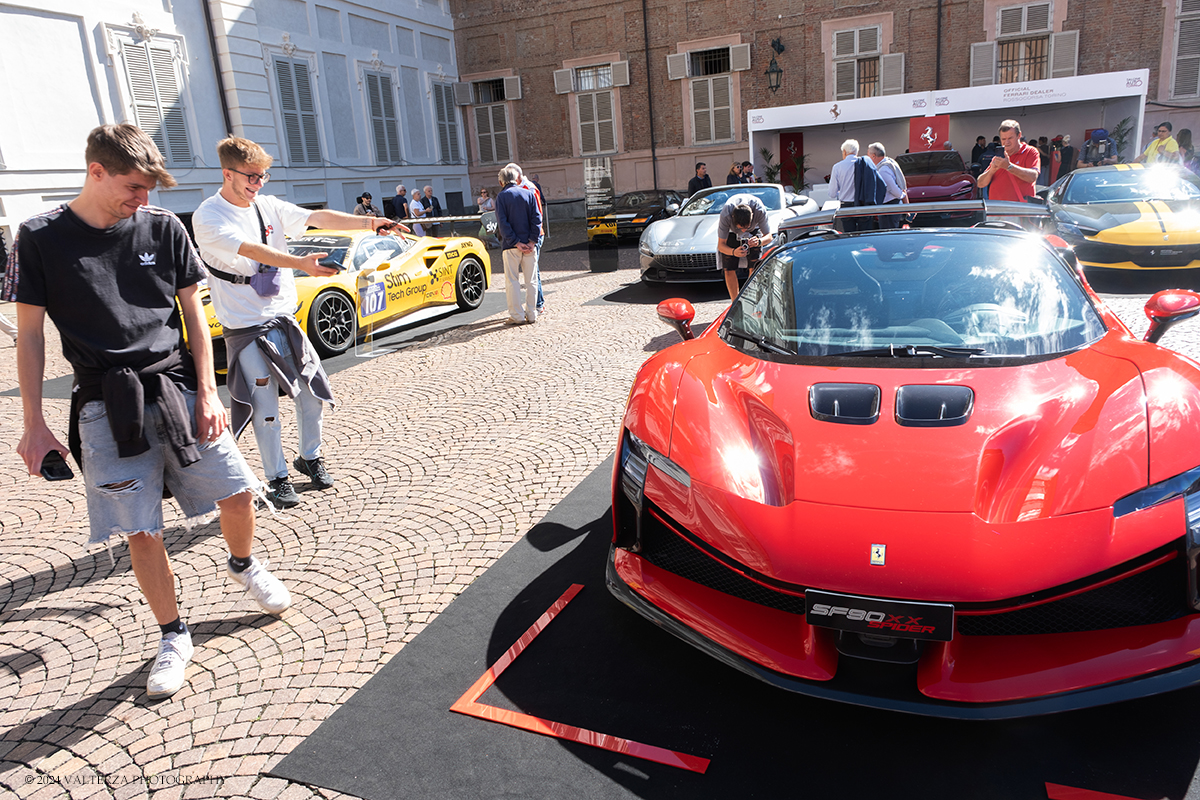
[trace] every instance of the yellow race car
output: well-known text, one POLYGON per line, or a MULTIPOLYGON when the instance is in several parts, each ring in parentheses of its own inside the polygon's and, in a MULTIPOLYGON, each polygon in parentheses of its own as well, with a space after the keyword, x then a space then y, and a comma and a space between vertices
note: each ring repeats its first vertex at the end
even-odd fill
MULTIPOLYGON (((479 306, 490 283, 490 261, 483 243, 472 237, 441 238, 356 231, 310 230, 303 236, 289 240, 288 249, 294 255, 329 253, 320 263, 342 270, 330 277, 314 277, 297 273, 296 282, 299 303, 294 314, 320 356, 337 355, 348 350, 370 325, 373 330, 430 306, 455 305, 467 311, 479 306)), ((223 328, 214 311, 207 286, 200 291, 209 329, 214 341, 214 360, 219 371, 226 368, 223 328)))
POLYGON ((1053 184, 1046 196, 1059 235, 1073 246, 1081 264, 1092 270, 1189 269, 1200 267, 1200 177, 1181 167, 1163 164, 1146 167, 1141 164, 1119 164, 1076 170, 1053 184))

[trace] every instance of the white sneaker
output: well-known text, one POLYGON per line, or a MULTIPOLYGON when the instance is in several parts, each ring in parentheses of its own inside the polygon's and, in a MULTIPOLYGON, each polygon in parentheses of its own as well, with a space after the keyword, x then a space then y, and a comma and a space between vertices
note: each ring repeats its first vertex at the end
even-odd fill
POLYGON ((265 565, 252 556, 250 566, 242 572, 235 572, 227 561, 227 572, 232 579, 243 586, 265 611, 271 614, 279 614, 291 606, 290 594, 280 581, 267 570, 265 565))
POLYGON ((171 696, 181 688, 185 682, 186 667, 192 657, 194 649, 189 632, 167 634, 162 637, 154 664, 147 681, 147 692, 150 699, 161 699, 171 696))

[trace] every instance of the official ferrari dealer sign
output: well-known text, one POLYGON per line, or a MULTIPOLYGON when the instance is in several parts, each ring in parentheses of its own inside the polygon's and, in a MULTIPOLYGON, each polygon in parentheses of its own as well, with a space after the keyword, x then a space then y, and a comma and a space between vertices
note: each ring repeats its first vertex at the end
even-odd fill
POLYGON ((807 623, 813 625, 860 633, 916 639, 947 641, 952 640, 954 607, 950 604, 911 602, 854 596, 811 589, 805 592, 807 623))

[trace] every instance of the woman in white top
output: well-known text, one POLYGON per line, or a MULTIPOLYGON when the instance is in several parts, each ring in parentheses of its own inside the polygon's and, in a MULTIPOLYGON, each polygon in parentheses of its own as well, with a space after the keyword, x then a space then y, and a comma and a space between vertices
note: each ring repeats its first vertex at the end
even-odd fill
POLYGON ((490 195, 489 190, 485 187, 480 188, 480 195, 477 199, 479 213, 483 213, 494 210, 494 202, 490 195))

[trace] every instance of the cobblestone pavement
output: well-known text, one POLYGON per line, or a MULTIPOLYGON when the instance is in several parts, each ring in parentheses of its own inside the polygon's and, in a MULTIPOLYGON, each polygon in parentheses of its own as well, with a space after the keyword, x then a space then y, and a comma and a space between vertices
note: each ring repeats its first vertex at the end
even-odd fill
MULTIPOLYGON (((162 798, 226 796, 265 798, 345 797, 261 775, 295 747, 610 453, 633 374, 649 353, 675 341, 637 289, 621 289, 636 279, 634 246, 621 248, 622 270, 591 274, 579 234, 557 234, 544 256, 548 313, 534 326, 506 327, 501 313, 336 373, 333 385, 343 404, 326 419, 326 456, 338 483, 332 491, 304 494, 302 506, 286 514, 260 516, 257 550, 291 589, 295 605, 279 620, 265 615, 223 575, 225 552, 216 522, 186 531, 172 502, 167 504, 167 537, 184 610, 197 646, 186 687, 165 703, 148 703, 144 684, 159 636, 135 582, 123 542, 114 546, 115 568, 102 548, 86 553, 86 508, 81 481, 50 483, 27 476, 15 452, 22 421, 19 398, 0 396, 0 534, 0 786, 20 797, 162 798), (613 293, 618 302, 593 302, 613 293)), ((1139 334, 1145 330, 1141 296, 1115 297, 1113 304, 1139 334)), ((1200 353, 1200 327, 1195 322, 1169 334, 1164 344, 1200 353)), ((16 386, 14 350, 0 341, 1 392, 16 386)), ((711 321, 725 306, 718 289, 697 305, 699 323, 711 321)), ((66 431, 67 402, 49 399, 46 412, 54 430, 66 431)), ((69 373, 52 332, 46 377, 69 373)), ((262 474, 252 435, 241 440, 253 468, 262 474)), ((295 451, 295 424, 285 419, 285 446, 295 451)))
MULTIPOLYGON (((301 477, 302 506, 285 514, 259 516, 257 551, 291 590, 295 604, 281 619, 269 617, 225 576, 223 542, 216 522, 186 531, 174 503, 167 502, 167 542, 196 650, 186 687, 167 702, 149 703, 144 687, 159 635, 132 574, 124 542, 114 544, 115 569, 102 547, 86 553, 86 505, 81 480, 53 484, 27 475, 15 452, 23 424, 19 397, 0 397, 0 566, 0 785, 20 797, 334 797, 339 795, 260 776, 311 732, 612 451, 631 377, 649 353, 677 339, 645 303, 590 303, 637 279, 636 270, 591 274, 585 248, 564 231, 549 239, 544 277, 549 312, 534 326, 507 327, 501 313, 341 371, 332 378, 341 406, 327 417, 325 455, 338 484, 330 492, 309 493, 301 477)), ((16 387, 15 352, 6 340, 0 343, 0 392, 16 387)), ((51 325, 46 378, 69 374, 51 325)), ((66 432, 67 401, 47 400, 46 412, 53 430, 66 432)), ((716 300, 697 304, 699 321, 711 321, 725 305, 716 300)), ((252 434, 240 441, 253 469, 262 470, 252 434)), ((296 427, 285 410, 285 448, 296 451, 296 427)), ((621 247, 622 263, 632 267, 637 249, 621 247)), ((501 272, 491 291, 504 292, 501 272)))

